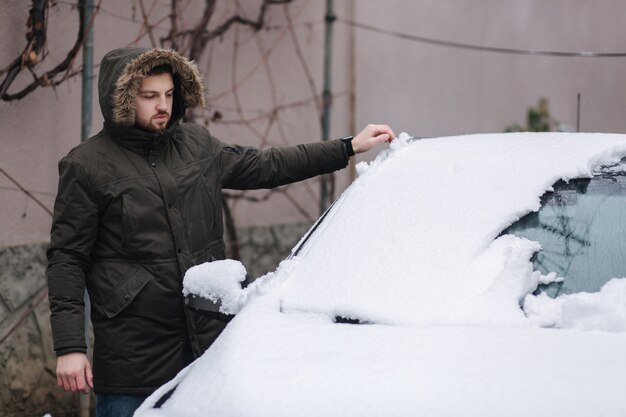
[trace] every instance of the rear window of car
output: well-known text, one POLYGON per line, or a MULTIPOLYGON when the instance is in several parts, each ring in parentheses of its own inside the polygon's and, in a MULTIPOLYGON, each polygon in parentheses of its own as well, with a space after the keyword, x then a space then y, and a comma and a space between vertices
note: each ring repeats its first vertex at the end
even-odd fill
POLYGON ((512 234, 539 242, 544 249, 535 254, 533 261, 535 269, 543 273, 556 272, 558 276, 565 279, 561 282, 554 282, 548 285, 541 285, 536 292, 544 292, 552 297, 584 291, 589 292, 599 291, 603 284, 615 277, 626 277, 626 157, 619 164, 602 167, 595 171, 593 178, 560 181, 553 185, 554 190, 543 195, 541 199, 541 207, 539 211, 528 214, 505 230, 502 234, 512 234))

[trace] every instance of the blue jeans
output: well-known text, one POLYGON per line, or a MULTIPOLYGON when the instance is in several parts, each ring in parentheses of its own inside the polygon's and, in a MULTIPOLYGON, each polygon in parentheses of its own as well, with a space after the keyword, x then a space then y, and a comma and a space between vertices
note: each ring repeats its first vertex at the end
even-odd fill
POLYGON ((148 396, 134 395, 98 394, 100 395, 96 395, 96 417, 131 417, 137 409, 148 396))

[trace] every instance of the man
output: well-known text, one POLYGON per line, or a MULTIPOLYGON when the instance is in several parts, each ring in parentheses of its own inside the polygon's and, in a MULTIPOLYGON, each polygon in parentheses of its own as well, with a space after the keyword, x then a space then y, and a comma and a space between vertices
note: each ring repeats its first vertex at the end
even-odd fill
POLYGON ((377 144, 395 139, 389 126, 371 124, 355 137, 291 147, 262 150, 226 145, 214 138, 200 125, 180 122, 186 109, 204 105, 202 81, 196 66, 172 50, 129 48, 111 51, 102 59, 99 78, 99 99, 105 122, 103 130, 71 151, 59 163, 60 180, 48 253, 49 265, 47 269, 54 347, 58 356, 57 381, 65 390, 87 392, 90 386, 96 390, 98 417, 131 415, 143 399, 206 350, 226 325, 220 320, 196 313, 184 306, 181 290, 184 272, 193 265, 224 258, 221 188, 244 189, 269 188, 337 170, 346 166, 350 155, 368 150, 377 144), (83 292, 86 287, 89 293, 95 338, 92 370, 85 353, 83 292))

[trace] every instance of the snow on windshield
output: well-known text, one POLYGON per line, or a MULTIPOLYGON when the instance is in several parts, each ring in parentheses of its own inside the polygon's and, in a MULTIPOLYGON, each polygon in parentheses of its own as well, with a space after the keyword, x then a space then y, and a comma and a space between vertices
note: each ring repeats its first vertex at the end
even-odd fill
POLYGON ((299 260, 281 289, 283 311, 304 311, 358 319, 375 323, 448 324, 526 324, 527 320, 519 306, 524 297, 535 289, 538 281, 545 278, 533 270, 529 259, 540 247, 537 243, 510 235, 497 237, 502 230, 525 214, 539 209, 541 195, 560 178, 590 177, 594 167, 602 163, 615 163, 626 148, 624 136, 593 134, 578 135, 521 133, 512 135, 475 135, 421 140, 409 144, 404 135, 368 166, 361 166, 359 177, 337 202, 336 207, 298 256, 299 260))

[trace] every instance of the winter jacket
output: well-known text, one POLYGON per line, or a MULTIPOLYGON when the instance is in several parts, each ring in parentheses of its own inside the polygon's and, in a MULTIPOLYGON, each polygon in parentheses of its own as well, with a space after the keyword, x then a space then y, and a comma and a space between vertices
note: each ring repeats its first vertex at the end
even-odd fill
POLYGON ((182 276, 193 265, 224 258, 221 192, 223 188, 240 189, 268 188, 331 172, 347 165, 348 155, 341 140, 264 150, 227 145, 214 138, 200 125, 180 122, 186 109, 203 104, 203 85, 196 66, 172 51, 134 48, 111 51, 105 56, 100 67, 99 86, 100 104, 105 120, 103 130, 71 151, 59 163, 60 178, 48 253, 49 264, 47 270, 54 348, 59 355, 71 352, 85 352, 83 292, 87 288, 91 303, 91 316, 95 339, 93 356, 95 393, 149 394, 172 377, 210 346, 225 326, 220 320, 196 313, 183 305, 182 276), (151 68, 165 63, 173 68, 175 89, 172 121, 167 131, 152 133, 134 127, 134 103, 141 79, 151 68))

